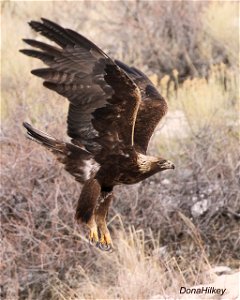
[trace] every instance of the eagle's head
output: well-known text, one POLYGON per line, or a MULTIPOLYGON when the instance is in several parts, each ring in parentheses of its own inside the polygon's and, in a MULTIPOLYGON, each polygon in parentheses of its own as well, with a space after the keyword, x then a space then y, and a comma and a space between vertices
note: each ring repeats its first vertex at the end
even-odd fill
POLYGON ((156 167, 158 171, 163 171, 169 169, 175 169, 175 167, 174 163, 169 160, 164 159, 162 158, 158 158, 160 159, 156 162, 155 163, 155 169, 156 167))
POLYGON ((169 160, 159 157, 148 156, 140 154, 138 154, 138 164, 139 168, 142 173, 148 173, 149 177, 150 176, 158 172, 163 171, 169 169, 175 169, 175 165, 169 160))

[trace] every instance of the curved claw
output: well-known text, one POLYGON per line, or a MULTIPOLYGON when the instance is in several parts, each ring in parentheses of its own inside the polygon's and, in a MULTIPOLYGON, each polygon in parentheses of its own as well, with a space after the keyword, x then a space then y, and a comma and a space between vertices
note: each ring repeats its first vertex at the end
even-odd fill
POLYGON ((96 245, 100 250, 109 252, 110 250, 111 252, 112 248, 111 244, 109 244, 98 242, 96 245))
POLYGON ((95 244, 93 239, 89 238, 89 244, 92 246, 95 244))

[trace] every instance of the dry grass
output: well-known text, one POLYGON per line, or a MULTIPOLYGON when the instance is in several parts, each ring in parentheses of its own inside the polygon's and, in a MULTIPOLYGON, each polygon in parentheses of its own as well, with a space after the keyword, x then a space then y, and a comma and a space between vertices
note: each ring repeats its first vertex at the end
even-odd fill
MULTIPOLYGON (((115 218, 111 222, 110 227, 113 231, 116 251, 111 254, 103 253, 89 245, 79 227, 74 224, 73 216, 75 203, 80 189, 75 182, 57 166, 52 158, 48 159, 47 154, 42 152, 38 145, 33 145, 29 142, 24 144, 23 140, 13 142, 7 141, 3 148, 7 147, 8 151, 3 151, 5 164, 3 182, 4 187, 2 224, 3 236, 3 255, 4 269, 2 276, 4 286, 3 297, 7 299, 100 299, 115 298, 132 299, 147 298, 157 294, 176 293, 181 285, 187 282, 193 284, 203 282, 202 274, 208 267, 205 255, 191 266, 182 266, 180 254, 178 258, 167 249, 168 245, 162 245, 150 229, 138 230, 122 224, 122 220, 114 211, 110 214, 115 218)), ((203 254, 199 237, 196 229, 185 216, 184 222, 190 230, 189 234, 190 244, 192 239, 195 248, 203 254)), ((123 201, 122 205, 129 209, 123 201)), ((135 224, 134 220, 130 223, 135 224)))
MULTIPOLYGON (((134 22, 129 24, 131 30, 123 36, 126 10, 129 23, 135 10, 141 18, 145 4, 119 6, 113 11, 117 18, 113 21, 109 20, 109 11, 115 4, 111 3, 79 2, 57 5, 52 2, 29 2, 9 3, 2 2, 2 57, 2 93, 1 194, 2 212, 1 225, 2 243, 2 299, 57 299, 150 299, 156 295, 163 297, 178 295, 180 286, 207 283, 212 279, 207 272, 212 266, 222 264, 235 268, 239 266, 239 185, 240 181, 239 132, 239 85, 237 73, 229 64, 220 63, 209 67, 207 78, 189 78, 181 84, 180 71, 174 58, 178 49, 173 49, 169 75, 162 78, 154 77, 162 93, 169 101, 169 113, 161 131, 157 131, 151 145, 151 153, 163 153, 178 166, 174 172, 164 172, 134 186, 116 188, 116 197, 109 214, 109 226, 113 236, 115 251, 110 254, 101 252, 89 245, 85 237, 86 231, 74 222, 74 211, 81 187, 63 169, 48 152, 25 138, 21 125, 22 121, 29 121, 41 129, 61 138, 65 128, 67 103, 55 94, 42 88, 40 81, 29 74, 30 69, 35 68, 41 64, 16 53, 23 45, 20 38, 33 36, 26 25, 27 21, 43 16, 62 23, 94 39, 99 45, 107 48, 116 45, 110 49, 115 56, 128 62, 136 60, 139 67, 148 70, 143 61, 153 60, 156 55, 150 44, 146 44, 135 52, 133 45, 141 41, 139 28, 134 22), (126 44, 120 44, 129 40, 127 57, 124 51, 126 44), (106 21, 97 29, 98 22, 106 17, 106 21)), ((212 11, 218 7, 219 19, 226 10, 226 24, 235 16, 235 9, 227 6, 203 6, 208 26, 213 29, 208 33, 218 41, 218 45, 225 44, 229 37, 228 25, 221 36, 218 16, 211 17, 212 11)), ((196 7, 185 5, 183 9, 189 18, 196 7)), ((210 60, 213 51, 206 47, 206 61, 210 60)), ((152 32, 151 21, 145 14, 148 29, 152 32)), ((237 50, 231 46, 234 55, 226 54, 231 61, 237 50)), ((158 10, 168 11, 164 3, 158 10)), ((176 15, 182 10, 177 6, 176 15)), ((192 33, 188 32, 191 41, 192 33)), ((163 35, 158 34, 160 41, 163 35)), ((178 27, 173 24, 176 31, 178 27)))

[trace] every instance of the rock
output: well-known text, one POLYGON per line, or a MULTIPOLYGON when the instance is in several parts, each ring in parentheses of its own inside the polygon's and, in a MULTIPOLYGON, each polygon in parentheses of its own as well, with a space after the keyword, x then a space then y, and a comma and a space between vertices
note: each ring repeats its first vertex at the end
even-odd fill
POLYGON ((230 274, 232 271, 232 269, 226 266, 216 266, 212 268, 210 272, 212 273, 212 272, 216 274, 217 275, 230 274))
POLYGON ((208 210, 209 204, 207 199, 203 199, 203 200, 196 202, 191 208, 191 213, 194 218, 196 218, 200 216, 208 210))
POLYGON ((161 183, 161 184, 166 185, 168 185, 172 182, 168 179, 166 178, 162 180, 161 183))

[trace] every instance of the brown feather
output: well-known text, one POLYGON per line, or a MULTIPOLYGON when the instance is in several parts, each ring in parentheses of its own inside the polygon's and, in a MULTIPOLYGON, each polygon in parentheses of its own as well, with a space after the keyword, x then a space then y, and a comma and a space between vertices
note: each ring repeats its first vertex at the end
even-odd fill
POLYGON ((39 48, 45 52, 33 50, 21 50, 24 54, 38 58, 47 64, 51 68, 33 70, 32 74, 48 80, 44 82, 44 86, 55 91, 61 95, 68 98, 70 102, 68 116, 68 135, 73 138, 74 143, 79 141, 91 152, 95 155, 95 159, 99 162, 106 160, 110 150, 117 154, 123 149, 133 145, 134 141, 134 126, 140 101, 140 92, 137 86, 127 74, 123 71, 101 50, 94 44, 82 36, 68 29, 65 29, 58 25, 44 18, 42 22, 31 21, 30 26, 35 30, 59 45, 62 49, 50 46, 40 42, 35 42, 31 40, 25 40, 26 44, 39 48))
POLYGON ((120 61, 116 60, 115 61, 130 77, 136 84, 139 88, 141 93, 141 100, 139 109, 137 113, 137 117, 134 130, 134 144, 136 149, 141 153, 146 154, 147 148, 151 137, 156 127, 160 121, 167 111, 167 103, 163 97, 159 93, 150 80, 143 72, 134 67, 130 67, 120 61))
POLYGON ((24 54, 42 60, 49 68, 32 70, 32 74, 45 79, 44 86, 69 99, 69 106, 67 122, 68 127, 67 132, 72 139, 72 143, 66 143, 50 136, 24 123, 29 137, 40 143, 54 153, 59 161, 65 165, 65 169, 84 185, 77 205, 76 216, 77 221, 86 222, 90 230, 90 239, 101 245, 111 245, 111 238, 105 221, 110 203, 113 196, 112 190, 115 185, 137 183, 160 171, 174 168, 173 163, 165 159, 145 155, 149 141, 158 123, 167 111, 167 103, 158 92, 146 75, 134 67, 130 67, 119 61, 114 61, 93 43, 83 36, 69 29, 65 29, 49 20, 42 19, 42 22, 31 21, 30 25, 33 29, 57 44, 58 47, 48 45, 44 43, 28 39, 24 40, 27 44, 41 50, 19 50, 24 54))
POLYGON ((96 179, 90 179, 85 182, 85 183, 82 189, 82 191, 78 202, 77 205, 76 213, 75 217, 77 221, 79 221, 87 223, 93 215, 97 202, 101 192, 101 187, 96 179))
POLYGON ((38 142, 48 149, 55 155, 59 162, 63 163, 67 171, 76 178, 77 181, 84 183, 88 179, 94 174, 90 172, 86 168, 86 163, 92 160, 92 154, 87 151, 81 147, 70 143, 66 143, 59 140, 41 131, 34 128, 28 123, 24 122, 23 125, 27 130, 28 137, 38 142))

